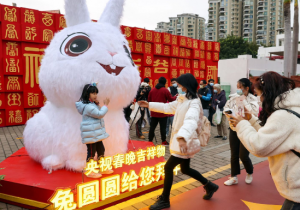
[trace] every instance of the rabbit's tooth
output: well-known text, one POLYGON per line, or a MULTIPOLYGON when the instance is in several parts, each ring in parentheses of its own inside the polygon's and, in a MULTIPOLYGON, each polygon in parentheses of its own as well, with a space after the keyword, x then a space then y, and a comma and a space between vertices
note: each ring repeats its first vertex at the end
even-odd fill
POLYGON ((116 73, 112 73, 113 76, 116 76, 116 73))
POLYGON ((116 68, 116 66, 112 64, 111 63, 110 68, 115 70, 116 68))

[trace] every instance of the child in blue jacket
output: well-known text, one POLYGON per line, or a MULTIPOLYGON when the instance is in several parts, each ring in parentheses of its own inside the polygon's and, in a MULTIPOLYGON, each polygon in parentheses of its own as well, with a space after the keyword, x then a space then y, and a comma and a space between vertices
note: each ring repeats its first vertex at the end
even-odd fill
MULTIPOLYGON (((85 85, 79 102, 76 102, 76 107, 79 113, 82 115, 81 130, 82 143, 87 145, 87 162, 91 158, 95 158, 96 151, 99 158, 104 156, 105 150, 104 146, 102 141, 109 137, 109 134, 106 133, 105 126, 103 118, 108 111, 107 105, 108 105, 110 101, 107 97, 104 101, 104 106, 100 107, 97 99, 98 89, 95 83, 85 85)), ((92 172, 87 176, 93 178, 98 178, 102 176, 100 173, 96 173, 92 172)), ((111 170, 107 171, 101 173, 103 174, 110 174, 114 172, 111 170)))

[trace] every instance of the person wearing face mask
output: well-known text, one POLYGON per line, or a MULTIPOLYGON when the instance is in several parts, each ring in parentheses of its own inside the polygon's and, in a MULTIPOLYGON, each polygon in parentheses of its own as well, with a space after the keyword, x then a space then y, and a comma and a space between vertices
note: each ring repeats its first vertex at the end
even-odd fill
MULTIPOLYGON (((168 89, 172 96, 174 97, 174 96, 178 95, 178 86, 177 82, 175 78, 172 78, 171 81, 171 85, 168 89)), ((169 115, 167 120, 166 135, 167 137, 169 134, 170 125, 172 127, 174 116, 175 115, 169 115)))
POLYGON ((212 198, 213 194, 220 188, 215 184, 209 181, 198 172, 190 167, 191 158, 201 149, 191 145, 190 142, 199 140, 197 130, 203 126, 202 123, 203 113, 201 103, 197 96, 197 89, 198 85, 197 81, 193 75, 188 73, 182 75, 177 79, 178 85, 178 91, 179 95, 176 101, 169 103, 149 103, 145 101, 140 101, 139 103, 141 107, 148 107, 152 111, 163 113, 170 113, 175 114, 174 125, 171 136, 170 149, 171 155, 165 165, 165 176, 163 192, 162 193, 154 204, 150 206, 149 210, 159 210, 170 207, 170 193, 173 182, 173 169, 180 163, 182 173, 190 176, 203 184, 206 192, 202 199, 208 200, 212 198))
POLYGON ((201 82, 200 80, 200 89, 198 91, 198 96, 200 99, 202 104, 203 110, 203 112, 204 116, 208 118, 209 116, 209 109, 211 101, 212 93, 210 89, 207 85, 207 84, 206 80, 202 80, 201 82))
MULTIPOLYGON (((210 121, 211 125, 211 126, 215 127, 217 125, 214 125, 212 119, 215 112, 215 110, 212 105, 212 99, 211 97, 211 101, 209 105, 209 113, 208 120, 210 121)), ((210 89, 212 94, 212 98, 214 94, 214 83, 215 83, 214 79, 209 79, 208 82, 209 85, 208 86, 210 89)))
MULTIPOLYGON (((231 177, 224 184, 228 186, 238 184, 238 179, 237 177, 240 173, 240 165, 239 160, 241 160, 245 168, 247 175, 245 181, 248 185, 252 182, 253 178, 252 173, 253 175, 253 165, 251 160, 249 157, 249 152, 240 141, 236 133, 236 129, 233 125, 229 123, 230 127, 230 131, 229 138, 231 153, 231 177)), ((259 111, 259 107, 257 99, 251 92, 251 84, 250 80, 246 78, 241 78, 237 83, 237 92, 229 96, 230 99, 227 102, 224 108, 224 115, 229 110, 233 110, 234 113, 237 113, 238 107, 236 103, 237 99, 241 97, 244 98, 242 102, 244 106, 247 111, 257 117, 259 111)))
MULTIPOLYGON (((216 111, 217 105, 221 112, 223 109, 227 101, 225 91, 221 89, 221 85, 219 84, 215 84, 213 88, 214 88, 214 93, 212 101, 212 106, 215 111, 216 111)), ((227 128, 228 130, 227 124, 227 120, 225 115, 222 115, 221 123, 218 126, 217 124, 218 135, 213 138, 222 138, 222 140, 227 140, 227 128)))
POLYGON ((260 98, 262 109, 258 118, 255 115, 245 114, 245 117, 228 115, 228 118, 231 118, 231 124, 236 127, 236 131, 243 145, 254 155, 260 157, 268 157, 271 174, 276 187, 281 196, 286 199, 281 210, 300 210, 300 143, 299 139, 300 133, 300 88, 295 88, 295 82, 288 78, 282 76, 275 72, 267 72, 257 79, 255 85, 255 91, 260 98))

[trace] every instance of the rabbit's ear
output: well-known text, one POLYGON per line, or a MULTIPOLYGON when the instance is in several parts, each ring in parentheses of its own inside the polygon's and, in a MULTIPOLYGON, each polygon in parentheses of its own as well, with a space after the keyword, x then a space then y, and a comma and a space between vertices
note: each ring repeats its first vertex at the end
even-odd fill
POLYGON ((109 23, 114 26, 119 28, 120 24, 120 20, 122 16, 124 3, 125 0, 110 0, 107 5, 102 15, 99 20, 100 23, 109 23))
POLYGON ((84 23, 89 22, 91 21, 88 9, 86 2, 86 0, 65 0, 65 15, 67 26, 69 27, 80 24, 84 23))

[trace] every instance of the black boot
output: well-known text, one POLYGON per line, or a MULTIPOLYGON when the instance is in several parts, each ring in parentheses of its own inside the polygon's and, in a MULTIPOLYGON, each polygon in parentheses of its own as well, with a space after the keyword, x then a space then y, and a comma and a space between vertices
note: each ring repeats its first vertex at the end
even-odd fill
POLYGON ((208 182, 204 187, 204 188, 206 192, 206 193, 203 197, 203 199, 207 200, 211 199, 213 195, 219 188, 219 186, 209 181, 208 182))
POLYGON ((168 198, 167 200, 163 198, 162 194, 161 196, 158 196, 157 201, 152 205, 151 205, 149 209, 152 210, 159 210, 167 208, 171 207, 170 206, 170 201, 168 198))

